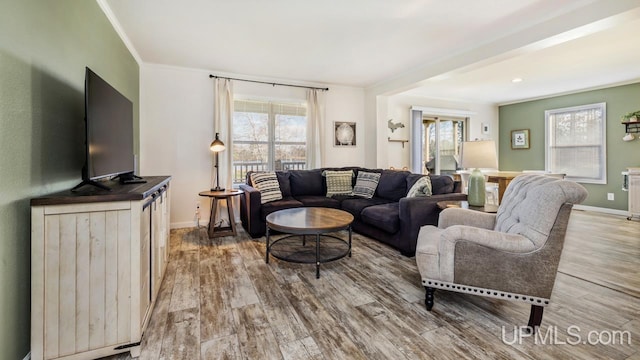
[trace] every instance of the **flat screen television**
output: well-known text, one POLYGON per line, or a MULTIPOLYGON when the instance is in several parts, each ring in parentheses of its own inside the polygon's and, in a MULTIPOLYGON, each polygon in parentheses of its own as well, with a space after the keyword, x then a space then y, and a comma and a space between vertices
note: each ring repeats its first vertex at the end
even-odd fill
POLYGON ((133 103, 93 71, 87 67, 85 74, 85 110, 86 160, 82 173, 82 183, 76 186, 73 191, 86 184, 93 185, 108 190, 112 190, 97 180, 119 176, 121 182, 141 182, 140 178, 133 175, 135 165, 133 145, 133 103))

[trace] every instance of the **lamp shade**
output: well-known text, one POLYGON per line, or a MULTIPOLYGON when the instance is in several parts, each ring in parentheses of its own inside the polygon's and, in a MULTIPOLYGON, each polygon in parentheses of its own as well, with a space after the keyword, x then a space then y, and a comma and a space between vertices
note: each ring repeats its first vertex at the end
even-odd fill
POLYGON ((210 150, 214 152, 220 152, 224 150, 225 150, 225 146, 223 142, 219 139, 219 133, 217 133, 216 132, 215 139, 210 145, 210 150))
POLYGON ((494 169, 498 168, 497 156, 496 154, 495 141, 491 140, 479 141, 463 142, 462 149, 462 155, 461 166, 464 168, 489 168, 494 169))

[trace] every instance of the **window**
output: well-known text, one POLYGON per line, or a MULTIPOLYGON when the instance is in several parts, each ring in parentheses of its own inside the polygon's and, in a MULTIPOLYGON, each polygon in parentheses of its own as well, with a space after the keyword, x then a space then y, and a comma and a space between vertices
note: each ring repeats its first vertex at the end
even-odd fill
POLYGON ((232 130, 233 142, 233 180, 234 184, 244 183, 247 171, 306 169, 306 152, 307 130, 306 105, 252 100, 235 100, 232 130))
POLYGON ((602 184, 606 184, 606 103, 593 104, 545 111, 546 127, 546 170, 556 173, 565 173, 568 179, 581 182, 602 184))
POLYGON ((423 158, 426 159, 425 168, 429 173, 436 174, 452 174, 460 169, 460 156, 462 143, 465 139, 465 120, 459 119, 458 120, 452 119, 431 118, 425 117, 423 120, 423 134, 424 134, 422 147, 423 151, 423 158))

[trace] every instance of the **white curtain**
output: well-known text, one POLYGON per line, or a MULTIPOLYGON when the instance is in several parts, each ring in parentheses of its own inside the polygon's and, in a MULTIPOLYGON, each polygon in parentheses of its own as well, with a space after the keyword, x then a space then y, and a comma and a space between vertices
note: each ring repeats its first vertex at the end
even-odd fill
POLYGON ((324 131, 325 125, 324 112, 325 114, 324 95, 324 91, 316 89, 308 89, 307 94, 307 169, 313 169, 322 167, 324 163, 324 148, 323 146, 325 138, 324 131))
MULTIPOLYGON (((232 189, 233 182, 232 173, 232 156, 233 150, 232 132, 233 106, 234 102, 232 81, 227 79, 214 78, 214 127, 212 139, 215 139, 215 134, 219 133, 220 140, 225 144, 225 150, 218 153, 219 167, 219 185, 228 191, 232 189)), ((227 199, 236 202, 234 209, 234 217, 233 221, 239 222, 239 196, 234 196, 227 199)), ((218 209, 218 218, 214 219, 217 223, 221 214, 227 214, 226 209, 218 209)), ((212 188, 215 183, 215 174, 212 178, 212 188)), ((228 204, 223 205, 228 207, 228 204)))
POLYGON ((219 133, 220 140, 225 144, 225 150, 219 153, 219 169, 220 177, 219 182, 221 187, 229 189, 232 187, 232 138, 231 133, 232 129, 233 107, 233 88, 231 80, 227 79, 215 78, 214 83, 214 132, 211 140, 215 139, 215 134, 219 133))

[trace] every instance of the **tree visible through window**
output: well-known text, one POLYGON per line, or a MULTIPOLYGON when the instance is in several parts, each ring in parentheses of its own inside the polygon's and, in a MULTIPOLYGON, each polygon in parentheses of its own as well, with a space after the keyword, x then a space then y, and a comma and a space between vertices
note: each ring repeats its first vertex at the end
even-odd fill
POLYGON ((547 170, 556 173, 564 173, 568 179, 580 182, 606 184, 606 102, 545 111, 546 125, 546 164, 547 170))
POLYGON ((302 104, 292 104, 250 100, 234 100, 233 133, 233 154, 234 184, 244 183, 247 171, 306 169, 306 150, 307 129, 306 106, 302 104))

